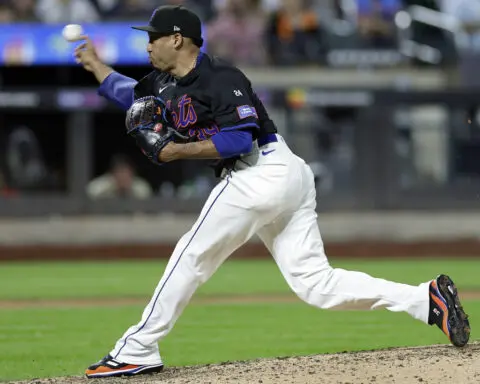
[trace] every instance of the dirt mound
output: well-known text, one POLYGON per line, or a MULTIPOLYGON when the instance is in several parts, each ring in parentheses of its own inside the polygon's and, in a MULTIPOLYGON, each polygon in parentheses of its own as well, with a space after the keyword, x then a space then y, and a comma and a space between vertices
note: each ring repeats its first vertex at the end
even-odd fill
MULTIPOLYGON (((429 383, 452 382, 466 384, 480 382, 480 342, 475 342, 462 349, 444 345, 424 347, 402 348, 395 348, 383 350, 294 357, 290 357, 225 363, 191 367, 169 368, 162 373, 131 378, 109 378, 100 380, 102 384, 177 384, 219 384, 228 383, 247 384, 260 383, 267 384, 290 383, 300 384, 311 383, 360 384, 407 383, 429 383)), ((45 384, 92 384, 92 381, 81 377, 64 377, 60 378, 38 379, 14 383, 45 384)))

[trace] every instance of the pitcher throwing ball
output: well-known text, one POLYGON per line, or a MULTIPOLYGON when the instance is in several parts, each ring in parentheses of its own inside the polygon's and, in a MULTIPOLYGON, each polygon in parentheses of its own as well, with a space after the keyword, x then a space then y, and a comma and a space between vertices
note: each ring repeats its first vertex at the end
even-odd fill
POLYGON ((364 273, 332 268, 327 259, 317 222, 314 177, 308 165, 291 151, 277 131, 264 106, 255 93, 249 80, 241 71, 217 58, 199 52, 202 43, 200 19, 184 7, 163 6, 155 10, 147 27, 133 27, 147 32, 150 39, 146 48, 154 71, 139 81, 123 76, 101 62, 88 36, 83 36, 84 43, 78 47, 75 54, 78 62, 94 74, 100 83, 99 93, 127 111, 127 131, 150 160, 157 164, 183 159, 211 159, 217 161, 216 171, 219 181, 211 193, 194 225, 178 242, 161 279, 139 322, 128 329, 105 357, 85 370, 88 378, 160 372, 163 366, 158 344, 170 331, 197 288, 206 281, 228 257, 257 233, 270 252, 291 289, 308 304, 324 309, 335 308, 376 309, 382 307, 395 312, 402 311, 427 324, 436 324, 454 345, 461 347, 468 342, 470 330, 468 319, 461 306, 454 283, 446 274, 415 286, 406 285, 372 277, 364 273))

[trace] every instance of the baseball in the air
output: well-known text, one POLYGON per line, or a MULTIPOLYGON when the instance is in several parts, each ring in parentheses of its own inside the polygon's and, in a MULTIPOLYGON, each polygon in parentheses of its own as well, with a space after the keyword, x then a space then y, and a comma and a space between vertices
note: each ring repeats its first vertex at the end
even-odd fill
POLYGON ((77 24, 68 24, 63 28, 62 33, 62 34, 66 41, 72 42, 77 41, 83 33, 83 29, 81 25, 77 24))

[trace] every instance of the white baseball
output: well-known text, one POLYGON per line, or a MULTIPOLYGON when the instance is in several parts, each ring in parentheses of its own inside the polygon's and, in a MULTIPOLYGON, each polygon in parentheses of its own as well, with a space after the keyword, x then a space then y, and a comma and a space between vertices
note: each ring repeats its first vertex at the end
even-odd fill
POLYGON ((70 42, 77 41, 83 33, 83 29, 81 25, 77 24, 68 24, 63 28, 62 33, 62 34, 65 39, 66 40, 70 42))

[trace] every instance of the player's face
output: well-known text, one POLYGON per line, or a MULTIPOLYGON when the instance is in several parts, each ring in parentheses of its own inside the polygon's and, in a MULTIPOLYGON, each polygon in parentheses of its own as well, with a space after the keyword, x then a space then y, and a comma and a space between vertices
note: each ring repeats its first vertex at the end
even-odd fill
POLYGON ((149 42, 147 46, 147 50, 152 66, 162 71, 168 71, 174 67, 177 54, 177 43, 175 35, 161 36, 153 34, 149 34, 149 42))
POLYGON ((123 165, 122 166, 118 166, 112 173, 118 189, 122 191, 130 190, 132 186, 134 175, 133 168, 132 170, 129 166, 123 165))

